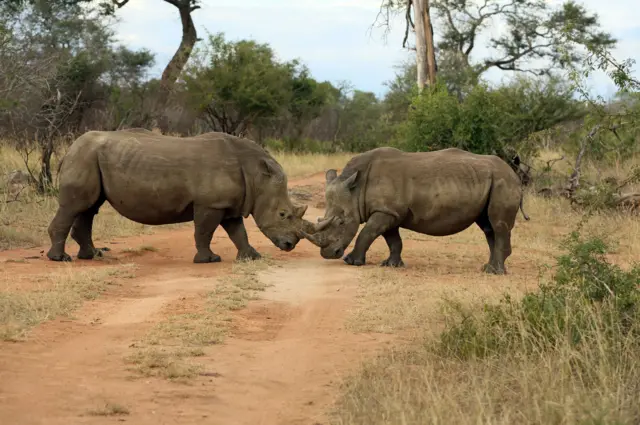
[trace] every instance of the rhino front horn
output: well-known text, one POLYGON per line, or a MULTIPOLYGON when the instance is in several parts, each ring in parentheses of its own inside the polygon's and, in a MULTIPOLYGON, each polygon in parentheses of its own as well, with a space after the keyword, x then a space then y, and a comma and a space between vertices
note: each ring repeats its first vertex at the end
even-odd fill
POLYGON ((309 234, 303 231, 300 232, 302 237, 308 240, 313 244, 321 248, 323 248, 324 247, 319 238, 312 234, 309 234))

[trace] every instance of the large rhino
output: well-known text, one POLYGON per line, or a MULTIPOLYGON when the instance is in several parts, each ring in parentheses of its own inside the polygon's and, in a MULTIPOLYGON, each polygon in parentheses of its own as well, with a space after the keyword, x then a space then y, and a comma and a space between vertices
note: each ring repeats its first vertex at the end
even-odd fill
POLYGON ((90 131, 76 139, 61 163, 59 174, 59 208, 48 229, 52 245, 47 255, 49 259, 56 261, 70 261, 71 257, 65 252, 65 242, 70 230, 72 237, 79 245, 78 259, 91 259, 102 254, 100 249, 95 248, 92 239, 93 218, 106 200, 122 215, 133 221, 149 225, 159 225, 194 221, 196 253, 193 262, 198 263, 218 262, 222 259, 209 249, 213 234, 219 224, 223 227, 238 250, 237 259, 260 259, 260 254, 249 244, 243 218, 252 215, 260 230, 279 248, 286 251, 293 250, 300 238, 301 228, 313 233, 318 227, 301 219, 308 207, 292 205, 287 190, 287 178, 279 163, 255 142, 226 134, 213 132, 194 137, 173 137, 161 135, 142 129, 115 131, 90 131))
POLYGON ((360 224, 367 223, 358 236, 353 250, 343 258, 348 265, 364 265, 367 249, 380 234, 385 238, 391 254, 381 265, 398 267, 405 265, 401 259, 402 243, 398 228, 404 228, 432 236, 446 236, 461 232, 475 222, 484 233, 490 249, 490 260, 483 268, 486 272, 500 274, 506 273, 504 262, 511 253, 510 236, 519 208, 526 220, 530 220, 522 208, 522 186, 519 178, 509 165, 497 156, 475 154, 453 148, 430 152, 408 153, 384 146, 352 157, 339 177, 333 168, 326 173, 326 211, 324 219, 319 219, 322 231, 302 235, 321 248, 321 255, 327 259, 339 259, 358 231, 360 224))

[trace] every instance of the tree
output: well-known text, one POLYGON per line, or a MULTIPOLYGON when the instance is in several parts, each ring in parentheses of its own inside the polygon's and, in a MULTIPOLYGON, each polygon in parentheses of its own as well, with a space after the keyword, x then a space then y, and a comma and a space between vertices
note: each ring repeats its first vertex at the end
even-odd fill
MULTIPOLYGON (((464 70, 459 76, 466 85, 474 85, 483 73, 492 68, 498 68, 505 71, 528 72, 537 75, 548 74, 556 69, 579 63, 586 57, 575 44, 567 44, 563 37, 563 30, 570 27, 574 38, 582 45, 613 47, 617 41, 601 29, 597 16, 571 0, 556 8, 544 0, 442 0, 434 0, 431 5, 436 12, 435 17, 443 31, 436 48, 441 57, 438 63, 448 65, 449 71, 464 70), (495 26, 500 20, 506 27, 500 36, 489 38, 489 46, 493 51, 490 57, 475 60, 471 57, 480 38, 490 25, 495 26)), ((406 0, 385 0, 381 7, 388 26, 389 16, 407 5, 406 0)), ((413 26, 408 11, 406 17, 404 47, 408 32, 413 26)))
MULTIPOLYGON (((195 45, 199 39, 197 33, 191 14, 196 10, 200 8, 200 0, 161 0, 172 5, 177 8, 180 15, 182 26, 182 38, 177 50, 163 71, 160 81, 159 89, 154 110, 155 120, 157 120, 157 125, 164 134, 168 131, 169 124, 165 110, 171 94, 176 87, 176 83, 188 61, 195 45)), ((113 14, 115 10, 123 7, 131 0, 103 0, 100 4, 105 14, 113 14)), ((83 1, 92 1, 90 0, 80 0, 83 1)))
POLYGON ((404 8, 406 25, 402 47, 406 47, 410 30, 414 30, 415 38, 416 64, 416 80, 418 88, 421 92, 425 85, 435 86, 436 80, 436 73, 437 69, 436 62, 433 29, 431 21, 430 7, 429 0, 383 0, 381 7, 381 12, 378 16, 385 16, 385 25, 388 27, 391 14, 394 9, 404 8))
POLYGON ((583 7, 570 0, 557 9, 553 9, 545 0, 483 0, 481 4, 471 0, 435 0, 434 7, 438 12, 445 28, 442 39, 438 46, 441 50, 455 51, 478 76, 491 68, 496 67, 502 70, 528 72, 538 75, 548 74, 554 67, 565 67, 567 59, 572 63, 578 63, 584 59, 584 55, 572 48, 569 56, 566 55, 568 45, 561 42, 561 34, 566 26, 571 26, 575 35, 582 44, 613 46, 616 42, 608 33, 601 31, 596 14, 591 14, 583 7), (506 25, 506 29, 502 35, 490 39, 489 45, 494 51, 492 56, 474 63, 471 56, 482 31, 497 19, 502 19, 506 25), (537 65, 526 63, 537 59, 547 60, 537 65))
POLYGON ((306 66, 302 66, 292 77, 291 82, 291 98, 289 102, 288 111, 294 125, 295 130, 294 139, 299 140, 307 124, 312 120, 319 116, 323 109, 330 99, 337 97, 337 90, 328 82, 319 83, 310 76, 310 72, 306 66))
POLYGON ((57 143, 61 140, 73 136, 86 127, 98 129, 103 125, 109 126, 108 122, 86 121, 100 109, 109 109, 104 101, 116 87, 127 89, 125 82, 132 84, 141 81, 153 61, 153 55, 145 50, 135 52, 114 45, 114 35, 110 28, 108 19, 100 19, 95 12, 76 3, 34 1, 23 4, 21 9, 6 3, 0 7, 9 12, 0 19, 0 44, 0 94, 4 100, 0 106, 0 128, 5 138, 20 139, 20 150, 28 156, 36 147, 41 157, 39 175, 31 174, 41 193, 49 189, 52 183, 51 159, 57 143))
MULTIPOLYGON (((162 132, 167 132, 169 125, 165 110, 171 94, 176 87, 176 82, 189 59, 196 43, 199 39, 191 14, 200 7, 200 0, 157 0, 163 1, 176 7, 180 15, 182 26, 182 36, 180 44, 175 53, 165 68, 162 74, 153 114, 153 119, 162 132)), ((47 4, 53 6, 67 7, 76 6, 85 6, 85 8, 96 8, 100 11, 102 16, 113 16, 117 10, 127 5, 131 0, 74 0, 5 0, 4 7, 6 11, 18 11, 30 6, 47 4)))
POLYGON ((242 40, 235 42, 226 41, 222 33, 209 36, 207 46, 197 54, 193 64, 188 67, 184 77, 187 94, 193 106, 202 113, 204 119, 212 130, 238 135, 242 134, 257 120, 272 117, 286 109, 291 99, 291 81, 298 62, 278 63, 273 52, 267 44, 260 44, 250 40, 242 40))

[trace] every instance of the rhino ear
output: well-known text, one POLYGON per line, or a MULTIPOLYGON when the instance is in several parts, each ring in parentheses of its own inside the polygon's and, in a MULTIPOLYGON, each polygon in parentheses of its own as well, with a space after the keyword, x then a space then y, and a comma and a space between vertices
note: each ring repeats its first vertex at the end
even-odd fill
POLYGON ((337 172, 335 169, 331 169, 327 171, 325 176, 326 178, 326 183, 328 184, 330 183, 337 178, 337 172))
POLYGON ((350 191, 354 189, 357 185, 357 180, 356 182, 359 173, 357 171, 344 181, 344 183, 345 187, 349 189, 350 191))
POLYGON ((302 218, 304 215, 308 207, 308 205, 305 205, 301 206, 294 206, 294 215, 299 218, 302 218))
POLYGON ((274 166, 274 164, 269 161, 265 159, 261 159, 260 162, 260 171, 264 174, 271 177, 279 176, 281 174, 279 170, 274 166))

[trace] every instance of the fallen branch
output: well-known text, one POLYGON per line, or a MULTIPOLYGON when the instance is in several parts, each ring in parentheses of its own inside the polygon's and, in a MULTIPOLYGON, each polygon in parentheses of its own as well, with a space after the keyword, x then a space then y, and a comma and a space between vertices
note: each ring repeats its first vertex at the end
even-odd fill
POLYGON ((579 152, 575 161, 574 170, 570 176, 567 185, 565 189, 567 197, 571 199, 576 191, 580 184, 581 166, 582 160, 586 152, 589 142, 593 141, 594 137, 601 128, 601 124, 596 124, 590 131, 586 137, 582 140, 579 152))

